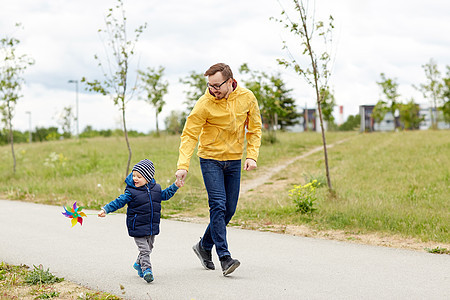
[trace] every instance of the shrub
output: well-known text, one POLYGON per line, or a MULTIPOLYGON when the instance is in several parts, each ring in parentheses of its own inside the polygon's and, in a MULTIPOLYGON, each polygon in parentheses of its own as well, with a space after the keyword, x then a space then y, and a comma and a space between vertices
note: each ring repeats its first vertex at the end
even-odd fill
POLYGON ((442 248, 438 246, 439 247, 433 248, 425 248, 426 251, 430 253, 437 254, 450 254, 450 251, 448 249, 444 248, 442 248))
POLYGON ((64 278, 59 278, 50 273, 48 268, 45 272, 41 264, 39 267, 32 265, 34 266, 34 270, 28 273, 26 277, 25 276, 25 281, 27 284, 34 285, 41 284, 39 285, 46 284, 50 284, 60 282, 64 280, 64 278))
POLYGON ((314 206, 317 199, 316 192, 317 184, 318 184, 317 180, 313 180, 313 181, 308 183, 304 185, 295 185, 294 188, 289 191, 289 195, 293 200, 296 206, 297 211, 303 214, 312 213, 317 210, 314 206))

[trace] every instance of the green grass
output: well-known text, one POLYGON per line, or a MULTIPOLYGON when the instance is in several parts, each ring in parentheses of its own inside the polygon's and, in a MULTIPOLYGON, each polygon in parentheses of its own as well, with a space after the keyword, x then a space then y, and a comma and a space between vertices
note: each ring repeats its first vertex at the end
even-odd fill
MULTIPOLYGON (((23 144, 16 145, 17 167, 17 172, 13 175, 10 148, 5 146, 0 148, 0 154, 7 159, 3 159, 0 163, 1 168, 0 175, 3 179, 0 185, 0 192, 5 198, 32 201, 40 203, 60 205, 67 204, 77 201, 85 207, 96 209, 109 202, 122 193, 125 186, 123 182, 126 175, 126 166, 128 155, 124 139, 113 137, 49 142, 45 143, 23 144)), ((159 138, 149 137, 132 138, 130 142, 133 152, 130 170, 135 163, 144 158, 149 158, 154 161, 156 168, 156 178, 163 188, 171 184, 175 177, 179 138, 174 136, 163 136, 159 138)), ((197 190, 200 174, 197 161, 193 160, 188 183, 190 187, 186 189, 189 196, 197 190)))
POLYGON ((53 299, 51 298, 61 299, 108 300, 106 299, 117 300, 122 299, 108 293, 93 291, 86 288, 76 286, 72 284, 67 286, 61 284, 65 279, 59 278, 50 273, 49 269, 45 270, 42 266, 36 267, 31 271, 27 265, 11 265, 4 262, 0 262, 0 299, 53 299))
POLYGON ((325 188, 318 189, 318 209, 313 216, 296 214, 292 202, 287 193, 294 185, 305 184, 305 177, 298 174, 315 174, 320 177, 324 175, 323 166, 323 153, 317 153, 307 159, 298 161, 279 174, 275 174, 271 179, 286 178, 286 174, 296 174, 297 176, 289 177, 287 185, 274 184, 270 194, 264 191, 256 197, 252 195, 244 196, 241 202, 242 209, 238 210, 237 218, 242 220, 257 219, 267 222, 290 224, 307 224, 318 229, 339 229, 360 232, 380 232, 416 238, 426 241, 449 243, 450 209, 450 136, 448 131, 418 131, 412 132, 361 134, 329 150, 330 172, 335 195, 331 197, 325 188))
MULTIPOLYGON (((330 198, 326 187, 317 190, 317 210, 313 214, 303 215, 297 212, 288 192, 295 185, 304 184, 314 179, 326 184, 322 151, 295 162, 279 173, 273 175, 269 182, 242 196, 232 224, 242 224, 248 222, 283 224, 305 224, 316 229, 339 229, 356 232, 379 232, 416 238, 426 241, 449 243, 450 207, 449 197, 450 175, 450 146, 449 131, 413 131, 409 132, 361 134, 355 133, 327 133, 327 144, 346 139, 343 143, 328 150, 331 177, 335 194, 330 198)), ((123 192, 126 163, 128 156, 124 138, 111 137, 16 145, 17 172, 13 175, 11 154, 9 146, 0 146, 0 155, 5 158, 0 161, 0 197, 57 205, 70 204, 74 201, 87 208, 96 209, 109 202, 123 192)), ((150 158, 155 164, 157 181, 165 188, 173 182, 178 155, 179 137, 162 135, 161 137, 142 137, 130 139, 133 152, 132 165, 143 158, 150 158)), ((262 144, 257 171, 243 172, 243 181, 257 177, 289 159, 321 145, 321 135, 317 133, 277 133, 278 144, 262 144)), ((163 202, 163 215, 168 218, 172 215, 197 216, 203 217, 208 215, 207 199, 197 158, 194 154, 185 186, 169 201, 163 202)))
MULTIPOLYGON (((85 208, 98 209, 103 205, 113 200, 123 192, 128 154, 124 138, 112 137, 75 140, 57 141, 43 143, 21 144, 16 144, 17 169, 16 173, 12 173, 12 159, 10 146, 0 146, 0 155, 5 158, 0 161, 0 175, 3 179, 0 183, 0 196, 7 199, 22 200, 54 205, 70 204, 76 200, 85 208)), ((131 167, 141 159, 148 158, 154 162, 156 170, 155 180, 164 188, 170 185, 174 180, 178 156, 179 136, 162 135, 158 137, 145 137, 131 138, 130 143, 133 151, 131 167)), ((207 200, 198 159, 195 154, 191 160, 191 164, 185 187, 170 200, 164 203, 164 214, 169 215, 182 212, 199 211, 203 214, 207 214, 207 200)), ((297 155, 309 147, 320 145, 320 135, 307 133, 298 140, 297 135, 287 134, 279 134, 280 143, 275 145, 263 145, 259 162, 260 167, 273 164, 280 160, 297 155)), ((243 172, 243 178, 255 176, 256 172, 243 172)), ((331 138, 339 139, 341 135, 336 135, 331 138)))
POLYGON ((449 242, 450 208, 450 140, 448 131, 420 131, 385 134, 367 135, 361 135, 345 149, 345 154, 340 162, 336 159, 342 155, 338 152, 331 154, 331 160, 336 162, 332 167, 335 171, 335 186, 339 196, 335 202, 329 201, 323 201, 323 209, 329 213, 327 218, 332 226, 340 226, 340 219, 346 224, 374 231, 384 231, 419 237, 424 240, 433 240, 441 242, 449 242), (334 222, 330 220, 335 216, 343 216, 334 222), (367 159, 371 157, 376 159, 367 159))

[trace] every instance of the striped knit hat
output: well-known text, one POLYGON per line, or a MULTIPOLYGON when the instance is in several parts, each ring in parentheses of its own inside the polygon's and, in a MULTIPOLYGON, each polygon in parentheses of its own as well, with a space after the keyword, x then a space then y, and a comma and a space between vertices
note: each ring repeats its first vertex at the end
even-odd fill
POLYGON ((153 164, 152 161, 148 160, 149 159, 144 159, 139 162, 133 167, 132 171, 136 171, 138 172, 150 183, 153 178, 155 173, 155 169, 153 164))

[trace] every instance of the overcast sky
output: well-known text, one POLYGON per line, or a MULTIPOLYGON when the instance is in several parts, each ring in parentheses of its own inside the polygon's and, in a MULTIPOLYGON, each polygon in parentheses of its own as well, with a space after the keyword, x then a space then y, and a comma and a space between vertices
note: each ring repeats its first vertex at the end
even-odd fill
MULTIPOLYGON (((222 1, 200 0, 136 0, 130 1, 124 0, 128 23, 129 37, 133 37, 133 30, 145 22, 149 25, 138 41, 135 58, 131 62, 131 70, 162 66, 166 67, 165 76, 169 83, 169 92, 165 98, 166 104, 159 118, 160 128, 164 126, 164 118, 173 110, 184 110, 185 86, 179 83, 179 79, 188 76, 191 71, 203 72, 213 63, 224 62, 230 65, 238 82, 241 76, 237 70, 242 63, 247 63, 251 69, 275 74, 279 72, 287 84, 299 107, 314 107, 313 89, 291 70, 278 66, 276 59, 288 57, 282 46, 283 40, 290 41, 290 52, 299 53, 302 49, 296 46, 291 35, 270 17, 280 18, 281 8, 278 0, 232 0, 222 1)), ((334 62, 330 82, 337 104, 344 106, 344 117, 358 113, 358 105, 376 103, 380 96, 380 89, 376 83, 383 71, 388 78, 395 78, 399 84, 399 92, 405 101, 414 98, 417 103, 426 104, 426 100, 411 86, 426 82, 422 66, 432 58, 436 61, 441 72, 445 74, 445 66, 450 64, 450 1, 436 0, 316 0, 316 20, 326 20, 330 14, 334 17, 333 52, 334 62)), ((66 106, 75 107, 75 85, 68 80, 79 80, 84 76, 90 79, 103 79, 93 55, 105 58, 104 45, 97 30, 105 27, 105 16, 108 10, 116 4, 115 0, 75 1, 53 0, 0 0, 0 19, 1 37, 13 36, 21 40, 18 52, 30 55, 37 62, 26 71, 26 86, 17 106, 13 124, 16 129, 28 131, 29 121, 27 111, 31 112, 32 126, 57 126, 58 117, 66 106), (22 23, 23 29, 14 28, 14 23, 22 23)), ((120 128, 120 114, 110 98, 86 92, 80 82, 79 99, 79 126, 81 132, 88 124, 97 129, 120 128)), ((151 106, 135 97, 128 103, 127 122, 129 129, 147 132, 155 128, 155 113, 151 106)), ((285 9, 293 7, 292 0, 279 0, 285 9)), ((297 17, 296 13, 290 13, 291 18, 297 17)))

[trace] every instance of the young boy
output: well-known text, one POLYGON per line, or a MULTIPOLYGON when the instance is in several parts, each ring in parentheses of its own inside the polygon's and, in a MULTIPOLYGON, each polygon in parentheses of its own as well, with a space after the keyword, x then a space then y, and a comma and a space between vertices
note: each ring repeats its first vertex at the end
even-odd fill
POLYGON ((138 248, 139 254, 136 261, 133 266, 137 271, 139 276, 144 278, 149 284, 154 280, 150 258, 150 253, 152 252, 155 236, 159 234, 159 229, 161 209, 161 201, 170 199, 182 185, 180 181, 174 183, 166 189, 162 190, 160 185, 154 180, 155 169, 151 160, 145 159, 137 163, 124 181, 127 185, 124 193, 114 200, 104 206, 98 214, 99 217, 104 217, 109 213, 113 212, 127 205, 127 217, 126 221, 129 235, 133 237, 138 248))

